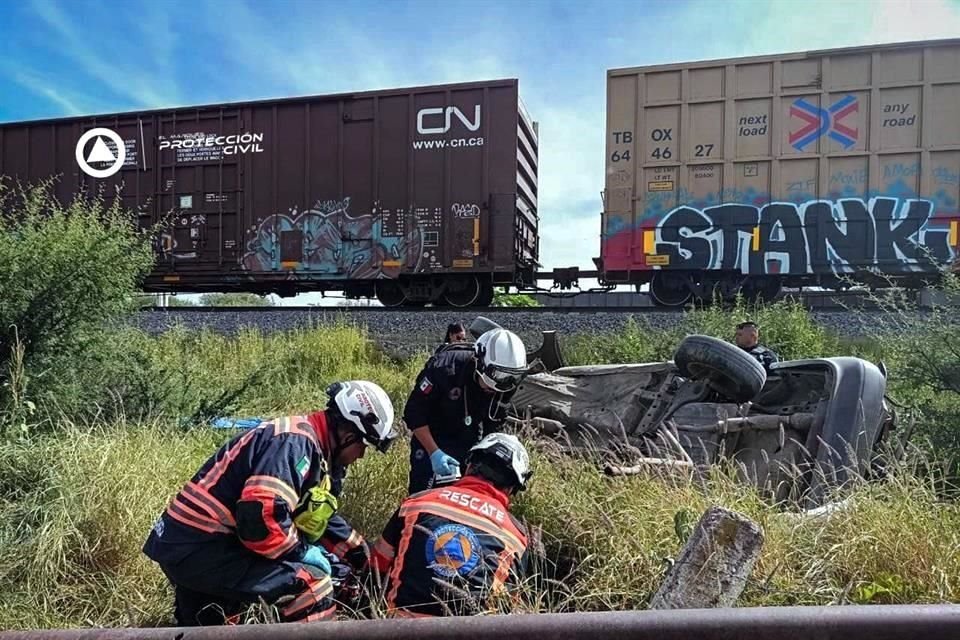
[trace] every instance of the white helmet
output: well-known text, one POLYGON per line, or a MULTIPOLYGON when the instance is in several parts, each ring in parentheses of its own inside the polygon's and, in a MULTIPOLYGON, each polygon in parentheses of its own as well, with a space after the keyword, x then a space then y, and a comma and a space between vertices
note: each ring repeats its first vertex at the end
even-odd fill
POLYGON ((475 348, 478 361, 477 369, 481 379, 487 386, 497 391, 504 392, 512 391, 520 382, 528 370, 525 345, 516 334, 506 329, 496 328, 483 333, 476 341, 475 348))
POLYGON ((526 487, 527 482, 532 475, 528 453, 523 445, 515 435, 502 433, 493 433, 486 436, 471 448, 466 463, 476 465, 487 472, 485 475, 494 475, 491 479, 504 486, 514 486, 516 491, 520 491, 526 487))
POLYGON ((383 452, 387 450, 397 434, 393 429, 394 410, 391 400, 384 390, 377 384, 367 381, 346 381, 332 384, 327 390, 327 394, 330 399, 328 406, 335 405, 344 419, 353 424, 365 442, 383 452))

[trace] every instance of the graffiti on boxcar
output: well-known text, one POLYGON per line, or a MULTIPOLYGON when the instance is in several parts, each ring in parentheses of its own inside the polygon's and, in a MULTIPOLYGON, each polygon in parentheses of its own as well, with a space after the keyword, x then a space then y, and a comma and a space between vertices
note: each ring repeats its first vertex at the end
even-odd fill
POLYGON ((886 271, 925 271, 953 259, 949 222, 933 219, 934 206, 931 200, 887 197, 876 197, 871 199, 843 198, 836 200, 810 200, 802 203, 776 202, 761 206, 733 203, 699 209, 688 206, 675 207, 656 224, 655 252, 666 257, 670 268, 735 270, 745 273, 848 273, 861 268, 878 267, 886 271))
POLYGON ((281 270, 297 273, 322 273, 334 277, 361 279, 384 277, 396 277, 408 256, 413 256, 415 263, 407 266, 414 269, 418 267, 423 243, 422 234, 416 227, 401 237, 382 237, 380 220, 372 214, 350 216, 350 200, 348 196, 342 200, 319 201, 309 209, 301 212, 294 209, 285 214, 275 214, 258 221, 257 225, 248 230, 247 251, 241 259, 241 264, 245 270, 252 272, 267 272, 281 270))
POLYGON ((450 210, 452 215, 457 218, 479 218, 480 214, 480 207, 474 203, 453 203, 450 210))

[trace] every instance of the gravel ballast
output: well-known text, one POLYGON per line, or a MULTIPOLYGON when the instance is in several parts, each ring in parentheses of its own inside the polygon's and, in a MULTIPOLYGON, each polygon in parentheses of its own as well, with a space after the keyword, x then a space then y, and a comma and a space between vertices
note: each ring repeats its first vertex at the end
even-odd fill
MULTIPOLYGON (((467 326, 478 315, 482 315, 516 332, 531 347, 539 346, 541 330, 557 330, 561 336, 618 332, 629 318, 655 329, 671 328, 682 318, 683 312, 636 313, 613 311, 594 312, 492 311, 473 312, 448 310, 406 312, 402 311, 367 311, 335 308, 297 309, 272 308, 261 311, 215 311, 199 312, 174 308, 163 310, 142 311, 134 317, 133 323, 149 333, 157 334, 179 325, 194 329, 205 328, 224 334, 233 334, 245 327, 255 327, 265 332, 274 332, 343 322, 365 326, 370 336, 390 354, 405 357, 425 349, 432 350, 442 339, 448 324, 459 320, 467 326)), ((838 311, 813 311, 811 316, 815 322, 831 332, 847 336, 858 336, 867 334, 865 324, 869 322, 871 333, 884 324, 885 313, 860 314, 838 311)), ((920 319, 926 312, 919 311, 914 313, 920 319)))

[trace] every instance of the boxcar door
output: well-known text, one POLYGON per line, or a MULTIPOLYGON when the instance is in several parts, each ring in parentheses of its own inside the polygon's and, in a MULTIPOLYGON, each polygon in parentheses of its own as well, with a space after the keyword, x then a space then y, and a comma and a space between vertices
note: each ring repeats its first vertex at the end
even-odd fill
POLYGON ((228 141, 228 136, 239 134, 241 126, 239 110, 216 108, 183 115, 174 113, 157 117, 157 158, 158 176, 156 217, 164 226, 162 237, 164 256, 170 270, 177 272, 182 282, 188 281, 202 285, 223 284, 224 275, 234 271, 245 248, 240 245, 244 230, 240 228, 242 193, 240 160, 228 141))

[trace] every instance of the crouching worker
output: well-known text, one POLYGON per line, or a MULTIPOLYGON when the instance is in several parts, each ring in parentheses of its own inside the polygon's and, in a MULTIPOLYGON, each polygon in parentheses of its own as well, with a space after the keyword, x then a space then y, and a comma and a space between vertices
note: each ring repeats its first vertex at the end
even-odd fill
POLYGON ((264 422, 232 439, 210 458, 169 504, 151 532, 142 551, 157 563, 174 586, 176 623, 181 626, 216 625, 236 621, 250 604, 262 601, 276 605, 282 621, 313 621, 332 617, 335 612, 331 562, 338 569, 367 566, 369 553, 363 540, 336 511, 345 468, 362 457, 369 445, 384 453, 395 436, 393 405, 381 387, 365 380, 334 383, 327 391, 327 409, 304 416, 292 416, 264 422))
POLYGON ((491 598, 508 594, 525 572, 527 557, 527 539, 525 529, 509 512, 510 498, 525 487, 531 473, 527 451, 514 435, 495 433, 485 437, 470 450, 464 477, 452 484, 431 489, 408 497, 393 516, 374 547, 371 563, 386 579, 386 604, 388 615, 395 617, 422 617, 481 613, 491 609, 491 598))

